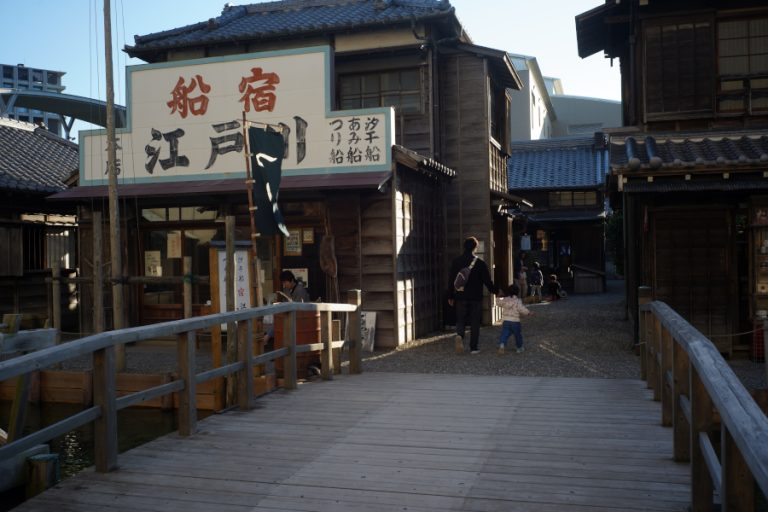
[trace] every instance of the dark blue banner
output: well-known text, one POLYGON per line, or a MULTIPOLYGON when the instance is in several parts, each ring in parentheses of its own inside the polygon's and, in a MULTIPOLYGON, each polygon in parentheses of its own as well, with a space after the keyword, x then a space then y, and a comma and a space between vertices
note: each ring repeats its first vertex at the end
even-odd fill
POLYGON ((290 236, 278 206, 278 198, 281 179, 281 167, 284 149, 284 139, 280 133, 259 128, 252 127, 248 129, 249 147, 251 155, 251 172, 254 180, 253 189, 253 199, 257 229, 262 236, 280 234, 290 236))

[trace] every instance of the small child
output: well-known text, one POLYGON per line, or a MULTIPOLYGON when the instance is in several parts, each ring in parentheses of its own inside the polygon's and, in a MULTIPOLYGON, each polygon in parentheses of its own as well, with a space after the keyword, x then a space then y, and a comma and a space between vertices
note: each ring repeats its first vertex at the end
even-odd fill
POLYGON ((549 299, 549 301, 555 301, 560 299, 561 295, 562 287, 554 273, 549 276, 549 280, 547 284, 547 288, 549 299))
POLYGON ((530 297, 536 297, 536 302, 541 302, 542 298, 543 273, 542 273, 540 265, 538 262, 534 262, 533 267, 530 278, 530 297))
POLYGON ((519 354, 524 351, 520 315, 532 315, 532 312, 525 307, 519 297, 520 289, 516 284, 512 284, 505 290, 503 295, 497 301, 502 308, 502 320, 503 318, 502 330, 499 342, 498 355, 503 355, 509 336, 513 334, 515 336, 516 350, 519 354))

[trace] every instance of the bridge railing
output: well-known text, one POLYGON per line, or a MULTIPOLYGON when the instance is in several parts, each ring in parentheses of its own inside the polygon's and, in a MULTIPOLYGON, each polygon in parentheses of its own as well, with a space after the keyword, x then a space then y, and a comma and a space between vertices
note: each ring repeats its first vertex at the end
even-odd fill
POLYGON ((665 303, 658 301, 643 304, 641 291, 639 334, 641 353, 641 371, 656 400, 661 402, 661 424, 673 428, 673 456, 676 461, 689 462, 691 467, 691 512, 713 510, 716 490, 723 510, 755 511, 756 486, 768 497, 768 419, 712 342, 665 303))
POLYGON ((254 398, 253 389, 253 367, 283 358, 284 389, 297 389, 296 353, 321 350, 321 377, 328 380, 333 378, 333 348, 347 347, 349 351, 349 373, 361 373, 361 339, 360 290, 352 290, 346 304, 290 302, 100 333, 0 362, 0 381, 28 374, 77 357, 93 354, 93 406, 28 435, 11 441, 0 448, 0 462, 86 424, 94 422, 94 463, 97 471, 106 472, 117 467, 117 411, 144 401, 178 392, 178 429, 181 436, 194 434, 197 419, 196 402, 196 385, 209 380, 233 374, 237 379, 237 405, 243 409, 251 409, 254 398), (116 390, 115 346, 127 343, 138 343, 167 336, 177 336, 178 379, 118 398, 116 390), (195 332, 224 323, 236 323, 238 361, 196 374, 196 351, 195 332), (280 314, 283 319, 283 347, 254 357, 253 348, 255 320, 264 316, 280 314), (321 343, 296 344, 296 316, 297 312, 319 312, 321 321, 321 343), (332 341, 332 316, 334 312, 347 314, 346 340, 332 341))

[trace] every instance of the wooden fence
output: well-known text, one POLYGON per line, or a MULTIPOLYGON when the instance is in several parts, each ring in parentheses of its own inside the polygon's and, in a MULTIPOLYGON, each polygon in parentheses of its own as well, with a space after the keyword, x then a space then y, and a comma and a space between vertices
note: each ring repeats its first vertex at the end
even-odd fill
POLYGON ((283 357, 284 389, 297 389, 296 355, 301 352, 321 351, 321 377, 328 380, 333 378, 333 348, 347 347, 349 351, 349 373, 361 373, 360 290, 352 290, 347 304, 311 303, 290 302, 112 331, 104 332, 0 362, 0 381, 34 372, 76 357, 93 354, 93 406, 24 437, 13 440, 0 448, 0 462, 88 423, 94 422, 94 454, 96 471, 107 472, 117 467, 117 411, 147 400, 175 393, 179 396, 178 421, 180 435, 188 436, 194 433, 197 420, 195 402, 197 384, 210 380, 234 374, 237 381, 236 402, 241 409, 250 409, 253 403, 253 368, 283 357), (116 391, 115 348, 121 344, 134 343, 175 335, 177 340, 178 367, 179 379, 118 398, 116 391), (196 332, 223 323, 236 323, 238 361, 196 374, 196 332), (283 313, 283 347, 257 356, 253 355, 254 326, 256 318, 283 313), (321 343, 300 345, 296 343, 296 312, 321 312, 321 343), (347 314, 346 340, 332 341, 332 316, 334 312, 347 314))
POLYGON ((665 303, 644 301, 641 289, 639 336, 641 351, 641 372, 656 400, 661 400, 661 424, 673 428, 673 456, 676 461, 691 463, 691 512, 711 511, 715 501, 720 501, 722 511, 755 511, 760 489, 764 497, 768 495, 768 419, 750 395, 713 343, 665 303))

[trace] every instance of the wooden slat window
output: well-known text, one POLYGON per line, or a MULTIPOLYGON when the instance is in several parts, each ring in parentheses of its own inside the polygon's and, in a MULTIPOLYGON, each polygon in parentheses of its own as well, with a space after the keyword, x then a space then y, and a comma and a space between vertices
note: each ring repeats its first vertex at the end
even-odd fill
POLYGON ((768 111, 768 18, 730 20, 718 22, 718 111, 725 113, 752 113, 756 111, 768 111))
POLYGON ((339 103, 342 110, 346 110, 386 106, 393 106, 398 113, 411 114, 422 114, 425 106, 422 97, 422 78, 420 69, 406 69, 372 73, 343 75, 339 77, 339 103))
POLYGON ((712 109, 714 69, 712 24, 708 21, 696 21, 647 26, 644 31, 645 101, 646 118, 662 118, 669 114, 692 113, 710 113, 712 109))
POLYGON ((597 205, 597 193, 594 191, 554 191, 549 193, 549 208, 568 207, 576 207, 593 206, 597 205))

